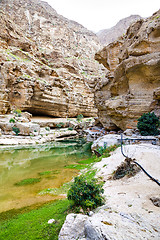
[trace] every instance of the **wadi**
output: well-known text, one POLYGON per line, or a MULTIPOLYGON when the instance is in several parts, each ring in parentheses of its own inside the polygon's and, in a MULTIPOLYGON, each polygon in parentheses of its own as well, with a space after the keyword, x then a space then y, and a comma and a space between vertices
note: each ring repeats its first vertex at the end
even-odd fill
POLYGON ((114 239, 118 240, 147 239, 160 239, 159 219, 160 215, 160 117, 160 9, 145 19, 138 15, 133 15, 121 20, 111 28, 94 33, 80 24, 61 15, 46 2, 35 0, 0 0, 0 190, 0 239, 4 240, 21 239, 97 240, 114 239))

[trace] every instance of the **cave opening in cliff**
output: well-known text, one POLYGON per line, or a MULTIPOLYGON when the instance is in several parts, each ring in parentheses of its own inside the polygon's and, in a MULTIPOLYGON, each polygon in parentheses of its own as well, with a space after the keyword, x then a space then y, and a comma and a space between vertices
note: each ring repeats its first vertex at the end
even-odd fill
POLYGON ((32 117, 39 117, 54 118, 61 118, 63 117, 55 116, 54 116, 48 113, 43 111, 39 111, 31 108, 27 109, 24 110, 26 111, 31 114, 32 114, 32 117))

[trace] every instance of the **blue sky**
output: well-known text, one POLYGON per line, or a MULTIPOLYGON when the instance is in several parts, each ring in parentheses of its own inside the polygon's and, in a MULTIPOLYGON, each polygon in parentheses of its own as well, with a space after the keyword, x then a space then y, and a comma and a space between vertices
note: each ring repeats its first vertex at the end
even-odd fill
POLYGON ((43 0, 50 4, 58 13, 70 19, 78 22, 90 30, 97 32, 102 29, 109 28, 113 26, 121 19, 129 16, 135 14, 145 17, 151 16, 154 12, 159 10, 160 6, 160 0, 132 0, 134 1, 128 0, 43 0))

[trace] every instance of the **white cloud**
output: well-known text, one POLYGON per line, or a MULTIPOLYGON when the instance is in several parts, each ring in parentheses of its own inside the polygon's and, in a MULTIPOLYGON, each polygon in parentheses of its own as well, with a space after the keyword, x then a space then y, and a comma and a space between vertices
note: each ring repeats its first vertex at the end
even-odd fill
POLYGON ((113 26, 121 19, 129 16, 135 14, 145 17, 151 16, 154 12, 159 10, 160 4, 159 0, 154 0, 150 1, 144 0, 136 0, 132 1, 126 0, 45 0, 60 14, 70 19, 74 20, 78 22, 89 29, 95 32, 105 28, 109 28, 113 26))

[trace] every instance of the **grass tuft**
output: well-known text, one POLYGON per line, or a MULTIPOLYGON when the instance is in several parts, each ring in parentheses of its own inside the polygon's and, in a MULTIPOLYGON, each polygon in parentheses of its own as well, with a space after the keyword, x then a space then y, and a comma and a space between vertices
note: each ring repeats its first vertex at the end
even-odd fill
POLYGON ((59 174, 61 172, 58 170, 51 170, 53 171, 49 171, 39 172, 39 174, 40 176, 49 175, 59 174))
POLYGON ((29 179, 24 179, 14 184, 14 185, 19 186, 21 186, 33 184, 40 182, 42 180, 39 178, 27 178, 29 179))

